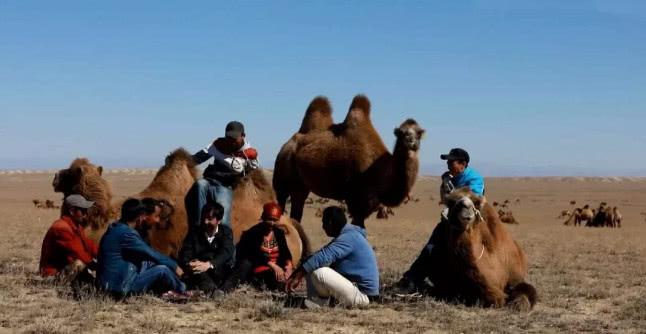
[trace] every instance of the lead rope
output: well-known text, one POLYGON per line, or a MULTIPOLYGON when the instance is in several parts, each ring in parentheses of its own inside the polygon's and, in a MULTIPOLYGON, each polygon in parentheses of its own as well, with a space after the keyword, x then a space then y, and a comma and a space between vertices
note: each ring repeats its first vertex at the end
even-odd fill
POLYGON ((481 259, 483 257, 485 248, 484 244, 482 244, 482 250, 480 255, 479 256, 476 260, 477 261, 481 259))

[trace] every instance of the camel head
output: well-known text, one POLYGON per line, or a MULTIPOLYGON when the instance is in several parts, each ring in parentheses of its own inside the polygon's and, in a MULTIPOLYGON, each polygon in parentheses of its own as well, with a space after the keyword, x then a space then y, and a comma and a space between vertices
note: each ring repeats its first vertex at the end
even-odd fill
POLYGON ((463 187, 454 191, 445 198, 445 202, 449 210, 448 217, 450 226, 461 231, 469 230, 477 223, 484 221, 480 212, 485 207, 486 199, 475 194, 467 187, 463 187))
POLYGON ((61 192, 66 196, 74 192, 74 187, 80 184, 82 179, 89 176, 101 176, 103 171, 103 166, 96 166, 88 161, 86 158, 76 158, 71 164, 69 168, 59 170, 55 175, 52 184, 55 192, 61 192))
POLYGON ((394 133, 397 139, 397 145, 403 145, 406 149, 411 151, 415 151, 419 150, 421 140, 426 130, 422 129, 415 120, 411 119, 406 119, 399 127, 395 128, 394 133))

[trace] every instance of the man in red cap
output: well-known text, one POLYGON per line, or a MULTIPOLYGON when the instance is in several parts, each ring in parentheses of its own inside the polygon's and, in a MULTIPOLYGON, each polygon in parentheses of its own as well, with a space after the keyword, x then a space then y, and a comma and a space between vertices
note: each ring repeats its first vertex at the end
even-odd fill
POLYGON ((231 121, 226 125, 224 137, 218 138, 211 143, 204 149, 199 151, 192 156, 196 164, 201 164, 213 158, 213 162, 204 170, 203 178, 196 181, 185 197, 185 202, 189 225, 190 229, 198 228, 202 220, 201 211, 207 201, 216 202, 223 206, 224 212, 221 224, 231 227, 230 220, 233 190, 240 178, 250 171, 258 168, 257 152, 247 141, 243 124, 237 121, 231 121))
POLYGON ((228 278, 223 287, 224 292, 234 289, 241 282, 248 282, 259 288, 265 287, 271 290, 282 288, 293 270, 292 257, 286 242, 285 233, 278 223, 282 214, 280 206, 274 202, 264 204, 260 222, 243 233, 236 249, 237 259, 233 274, 228 278))

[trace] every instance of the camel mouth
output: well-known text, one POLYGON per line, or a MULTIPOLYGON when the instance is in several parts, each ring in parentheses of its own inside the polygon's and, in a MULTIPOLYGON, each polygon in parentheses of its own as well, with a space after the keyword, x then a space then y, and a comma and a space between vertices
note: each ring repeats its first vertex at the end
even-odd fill
POLYGON ((478 216, 476 207, 472 200, 468 197, 461 197, 450 210, 449 215, 454 224, 462 228, 466 228, 473 225, 478 222, 478 216))

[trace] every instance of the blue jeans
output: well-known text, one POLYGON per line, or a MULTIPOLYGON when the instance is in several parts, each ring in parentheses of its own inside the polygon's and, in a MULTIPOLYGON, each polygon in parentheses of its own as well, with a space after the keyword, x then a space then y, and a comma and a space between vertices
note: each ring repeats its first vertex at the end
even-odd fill
POLYGON ((199 179, 199 180, 195 182, 185 197, 185 203, 188 219, 189 228, 191 229, 197 227, 201 224, 201 211, 207 201, 218 202, 224 209, 223 217, 221 224, 231 227, 230 219, 231 213, 231 208, 233 197, 233 191, 231 187, 225 186, 216 180, 199 179))
POLYGON ((157 265, 151 262, 147 261, 143 262, 140 270, 132 284, 130 294, 136 294, 145 293, 149 291, 156 293, 162 293, 171 290, 179 292, 183 292, 186 291, 186 286, 169 267, 162 265, 157 265))

